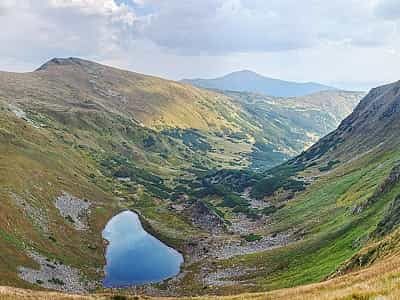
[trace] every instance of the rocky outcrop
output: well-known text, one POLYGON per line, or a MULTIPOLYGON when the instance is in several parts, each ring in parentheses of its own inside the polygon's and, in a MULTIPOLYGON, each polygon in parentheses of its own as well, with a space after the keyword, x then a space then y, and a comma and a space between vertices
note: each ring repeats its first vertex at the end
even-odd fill
POLYGON ((247 275, 257 270, 256 268, 251 268, 236 267, 232 268, 225 268, 225 269, 212 272, 206 268, 201 269, 201 275, 203 275, 203 281, 205 286, 231 286, 239 283, 244 284, 239 277, 247 275))
POLYGON ((55 204, 56 207, 59 211, 61 215, 69 221, 73 225, 76 230, 85 230, 88 228, 87 221, 87 217, 89 213, 89 209, 90 205, 89 201, 80 199, 70 195, 70 194, 64 192, 63 194, 56 199, 55 204))
POLYGON ((386 179, 384 181, 377 189, 371 197, 366 201, 356 206, 352 209, 353 214, 358 214, 362 212, 376 202, 381 197, 392 189, 400 180, 400 164, 396 164, 392 169, 390 173, 386 179))
POLYGON ((72 267, 65 265, 61 262, 55 261, 47 258, 34 252, 29 252, 28 256, 32 258, 40 267, 38 270, 25 267, 19 267, 18 269, 20 278, 26 281, 44 288, 66 292, 81 293, 85 293, 95 288, 95 285, 84 281, 79 271, 72 267))
POLYGON ((192 205, 185 209, 185 213, 190 219, 193 224, 199 227, 204 230, 214 234, 222 233, 225 229, 225 224, 224 220, 208 207, 204 202, 200 201, 195 201, 192 205))
POLYGON ((400 195, 398 195, 393 201, 391 204, 384 217, 378 224, 376 229, 373 234, 375 235, 373 236, 383 236, 388 233, 394 230, 400 223, 400 195))

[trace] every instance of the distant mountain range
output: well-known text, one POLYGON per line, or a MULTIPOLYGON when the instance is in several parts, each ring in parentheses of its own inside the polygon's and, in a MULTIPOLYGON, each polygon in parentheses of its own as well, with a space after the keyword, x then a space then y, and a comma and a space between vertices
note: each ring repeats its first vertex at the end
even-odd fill
POLYGON ((194 85, 194 86, 211 89, 225 90, 241 92, 261 93, 266 95, 278 97, 293 97, 302 96, 317 92, 331 90, 336 90, 336 88, 318 83, 310 82, 303 83, 287 81, 266 77, 252 71, 246 70, 234 72, 224 76, 212 79, 183 79, 182 82, 194 85))

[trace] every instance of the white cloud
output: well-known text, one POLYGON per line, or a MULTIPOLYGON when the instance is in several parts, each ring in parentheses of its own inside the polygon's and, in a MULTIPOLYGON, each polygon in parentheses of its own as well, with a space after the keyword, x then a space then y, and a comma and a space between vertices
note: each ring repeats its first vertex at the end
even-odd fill
POLYGON ((390 20, 400 20, 400 6, 398 1, 396 0, 378 0, 375 4, 375 11, 377 16, 390 20))
POLYGON ((85 15, 99 15, 107 17, 111 17, 112 19, 122 21, 132 26, 136 19, 135 15, 132 10, 129 9, 129 7, 123 4, 119 5, 113 0, 49 0, 50 6, 54 8, 73 9, 78 11, 85 15))
POLYGON ((342 0, 330 1, 308 0, 184 0, 0 0, 0 43, 7 46, 0 47, 0 69, 17 70, 28 70, 38 66, 51 57, 78 56, 109 63, 147 73, 166 76, 174 79, 185 77, 212 76, 243 68, 253 69, 266 75, 295 80, 333 82, 363 82, 395 80, 399 67, 400 40, 398 29, 400 18, 399 0, 342 0))
POLYGON ((380 45, 393 37, 395 30, 392 23, 378 20, 374 12, 374 4, 376 0, 339 0, 330 2, 310 0, 306 1, 280 0, 261 1, 257 0, 204 0, 200 2, 192 0, 185 1, 175 0, 164 1, 154 0, 143 0, 142 5, 152 6, 155 11, 150 20, 143 27, 143 35, 166 49, 173 49, 183 54, 252 52, 273 51, 282 51, 312 47, 325 42, 348 41, 360 46, 380 45))
POLYGON ((0 10, 4 12, 0 18, 0 27, 7 29, 0 31, 0 43, 8 47, 0 47, 0 55, 3 65, 8 66, 14 63, 19 70, 18 65, 29 67, 37 66, 46 60, 55 56, 76 56, 89 57, 100 60, 108 56, 116 49, 123 47, 125 39, 131 39, 135 34, 135 24, 136 18, 133 11, 127 6, 123 4, 118 5, 114 0, 48 0, 44 1, 28 0, 8 0, 7 6, 3 1, 0 10))

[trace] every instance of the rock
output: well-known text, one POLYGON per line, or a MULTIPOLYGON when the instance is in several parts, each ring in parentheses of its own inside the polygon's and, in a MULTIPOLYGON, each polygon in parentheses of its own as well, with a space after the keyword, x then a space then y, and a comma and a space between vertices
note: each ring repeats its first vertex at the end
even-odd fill
POLYGON ((87 221, 87 217, 89 213, 90 202, 74 197, 69 194, 64 192, 61 196, 56 199, 55 204, 56 207, 59 211, 61 215, 72 223, 75 229, 80 230, 84 230, 88 229, 87 221))
POLYGON ((204 285, 215 286, 229 286, 237 284, 240 282, 237 278, 245 275, 252 272, 256 271, 256 268, 231 267, 233 268, 227 268, 223 270, 219 270, 214 272, 208 272, 210 271, 202 268, 203 280, 204 285))
POLYGON ((372 196, 366 201, 360 204, 359 204, 352 209, 352 213, 355 214, 359 214, 369 207, 374 203, 384 194, 390 191, 394 185, 395 185, 399 182, 400 178, 400 164, 396 164, 392 169, 390 173, 386 179, 384 181, 376 190, 372 196))
POLYGON ((225 229, 225 225, 224 220, 208 207, 203 201, 197 201, 194 203, 185 210, 185 212, 190 218, 192 223, 202 229, 214 234, 222 233, 225 229))
POLYGON ((213 256, 218 259, 227 259, 235 256, 251 254, 262 252, 273 249, 285 246, 294 240, 291 233, 283 233, 279 234, 267 236, 258 241, 244 243, 238 240, 226 243, 224 243, 222 247, 213 247, 213 256))
POLYGON ((39 285, 44 288, 73 293, 85 293, 95 288, 95 284, 85 281, 78 270, 69 266, 67 266, 59 262, 53 261, 34 252, 29 252, 28 256, 41 266, 39 270, 19 266, 18 270, 20 278, 30 283, 39 285))

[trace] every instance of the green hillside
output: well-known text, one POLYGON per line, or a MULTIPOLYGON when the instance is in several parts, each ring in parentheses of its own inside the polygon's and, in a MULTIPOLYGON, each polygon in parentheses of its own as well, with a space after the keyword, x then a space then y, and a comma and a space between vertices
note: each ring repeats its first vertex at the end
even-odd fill
MULTIPOLYGON (((399 81, 392 84, 374 89, 364 98, 351 115, 342 122, 338 129, 322 139, 308 150, 288 162, 259 175, 240 172, 220 172, 215 174, 212 182, 225 185, 223 197, 230 195, 239 195, 245 190, 250 197, 268 204, 268 217, 264 219, 264 226, 257 227, 252 233, 262 237, 289 236, 289 242, 281 240, 277 248, 227 259, 220 261, 214 266, 216 270, 232 269, 241 270, 249 270, 246 274, 227 276, 225 280, 236 280, 238 291, 244 291, 243 286, 248 285, 248 289, 255 291, 291 287, 302 284, 319 281, 370 265, 375 262, 397 253, 399 225, 398 208, 398 200, 400 191, 399 176, 399 98, 399 81)), ((230 211, 234 213, 245 208, 245 204, 237 202, 230 211)), ((261 218, 267 211, 259 209, 251 212, 261 218)), ((227 220, 234 220, 231 214, 225 213, 227 220)), ((218 195, 212 192, 214 198, 218 195)))
POLYGON ((363 93, 356 92, 336 91, 326 91, 295 98, 281 98, 265 96, 261 94, 257 94, 233 92, 225 92, 225 94, 233 99, 242 106, 245 111, 253 117, 262 128, 262 134, 256 135, 255 151, 251 154, 252 158, 251 169, 267 169, 302 152, 319 140, 319 138, 336 129, 340 122, 351 113, 353 109, 358 103, 363 95, 363 93))
MULTIPOLYGON (((252 196, 255 190, 239 194, 239 190, 230 190, 229 182, 240 176, 236 188, 240 189, 244 181, 253 184, 265 176, 261 171, 301 151, 314 140, 334 127, 346 112, 326 112, 328 108, 318 109, 319 105, 327 105, 322 97, 303 99, 267 99, 252 95, 221 94, 170 81, 120 70, 79 59, 53 59, 35 72, 21 74, 0 72, 0 275, 0 284, 39 289, 49 284, 54 288, 70 292, 99 289, 104 263, 104 244, 100 234, 110 217, 123 209, 133 209, 140 213, 147 230, 185 254, 182 277, 144 289, 158 294, 231 293, 235 291, 261 290, 286 284, 256 283, 269 270, 253 271, 255 260, 238 257, 242 253, 268 260, 268 249, 292 243, 292 235, 268 235, 297 222, 296 218, 279 222, 288 208, 282 206, 277 198, 272 206, 252 196), (43 269, 55 274, 62 269, 64 276, 55 275, 46 282, 24 280, 26 268, 43 269), (243 278, 233 280, 228 286, 220 279, 236 272, 243 278), (229 267, 226 275, 218 273, 221 266, 229 267), (302 139, 292 144, 294 134, 302 139), (271 217, 274 226, 264 226, 271 217), (310 122, 314 117, 319 120, 316 126, 310 122), (228 180, 223 173, 234 173, 228 180), (228 184, 214 184, 226 179, 228 184), (250 269, 239 269, 246 263, 250 269), (238 284, 243 279, 249 284, 238 284), (277 127, 272 118, 281 124, 277 127)), ((326 98, 348 100, 354 106, 361 94, 339 92, 326 98)), ((342 258, 355 252, 350 250, 342 258)), ((382 168, 382 174, 389 170, 382 168)))

